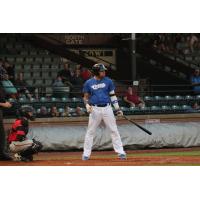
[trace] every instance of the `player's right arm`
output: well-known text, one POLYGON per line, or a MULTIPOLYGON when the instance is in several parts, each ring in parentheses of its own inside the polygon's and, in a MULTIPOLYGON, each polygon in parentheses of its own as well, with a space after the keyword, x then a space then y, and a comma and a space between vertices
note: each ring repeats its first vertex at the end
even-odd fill
POLYGON ((88 113, 91 113, 92 111, 92 106, 89 105, 89 95, 90 97, 89 93, 84 93, 84 97, 83 98, 86 109, 88 113))
POLYGON ((92 112, 92 106, 90 106, 89 102, 90 92, 90 88, 88 84, 88 81, 86 81, 83 87, 83 92, 84 94, 83 99, 87 112, 90 113, 92 112))

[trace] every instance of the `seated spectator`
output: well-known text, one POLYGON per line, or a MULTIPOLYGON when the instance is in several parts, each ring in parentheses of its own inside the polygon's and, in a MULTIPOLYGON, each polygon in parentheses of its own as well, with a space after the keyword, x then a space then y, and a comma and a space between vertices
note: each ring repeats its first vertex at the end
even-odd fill
POLYGON ((77 116, 84 116, 86 114, 79 106, 78 108, 77 106, 76 111, 77 116))
POLYGON ((200 109, 200 107, 198 103, 196 101, 193 106, 192 105, 193 109, 198 110, 200 109))
POLYGON ((70 81, 72 84, 73 85, 71 93, 72 95, 72 97, 80 97, 82 96, 81 89, 82 91, 82 86, 84 82, 83 78, 81 76, 81 71, 78 69, 76 69, 75 74, 71 77, 71 81, 70 81))
POLYGON ((59 113, 56 106, 53 106, 51 109, 51 114, 50 112, 51 117, 59 117, 59 113))
POLYGON ((81 72, 81 76, 84 81, 88 80, 91 76, 91 73, 87 68, 83 67, 81 72))
POLYGON ((67 106, 64 108, 64 111, 61 116, 64 117, 71 117, 71 114, 69 110, 71 108, 67 106))
POLYGON ((4 67, 6 70, 8 75, 8 79, 12 82, 14 82, 14 78, 15 74, 14 70, 14 66, 12 65, 8 62, 4 62, 4 67))
POLYGON ((29 85, 27 83, 24 79, 23 74, 21 71, 18 75, 17 73, 17 78, 14 83, 15 83, 16 88, 17 88, 18 93, 19 97, 20 95, 24 95, 25 94, 29 99, 33 97, 32 96, 29 91, 28 89, 29 85))
POLYGON ((16 98, 17 94, 17 91, 13 84, 9 79, 9 77, 7 73, 7 72, 3 66, 2 61, 0 64, 1 64, 0 69, 0 79, 1 85, 2 85, 7 96, 11 98, 16 98))
POLYGON ((137 91, 133 89, 133 88, 129 86, 127 90, 127 92, 125 96, 124 97, 124 101, 128 103, 130 107, 141 107, 139 108, 145 107, 145 104, 143 100, 138 96, 137 91))
POLYGON ((192 35, 188 36, 188 38, 187 38, 190 51, 193 52, 195 51, 193 50, 197 47, 198 41, 198 39, 196 35, 194 34, 190 34, 192 35))
POLYGON ((194 94, 200 94, 200 70, 199 69, 195 69, 195 70, 192 76, 191 77, 191 83, 193 87, 193 90, 194 94))
POLYGON ((69 64, 67 63, 65 63, 63 67, 64 69, 60 71, 59 71, 57 76, 61 77, 61 78, 63 82, 63 83, 70 80, 71 75, 70 70, 69 64))
POLYGON ((47 108, 44 106, 43 105, 40 109, 40 111, 39 116, 42 117, 48 117, 49 115, 47 108))

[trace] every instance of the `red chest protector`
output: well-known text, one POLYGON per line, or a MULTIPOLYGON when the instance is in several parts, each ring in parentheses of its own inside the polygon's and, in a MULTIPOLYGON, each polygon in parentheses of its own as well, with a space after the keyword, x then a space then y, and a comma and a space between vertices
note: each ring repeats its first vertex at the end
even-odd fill
POLYGON ((19 136, 23 136, 25 137, 28 131, 25 130, 28 128, 23 125, 24 124, 22 119, 17 119, 12 126, 12 129, 9 135, 8 136, 8 142, 11 143, 13 141, 20 141, 19 138, 19 136))

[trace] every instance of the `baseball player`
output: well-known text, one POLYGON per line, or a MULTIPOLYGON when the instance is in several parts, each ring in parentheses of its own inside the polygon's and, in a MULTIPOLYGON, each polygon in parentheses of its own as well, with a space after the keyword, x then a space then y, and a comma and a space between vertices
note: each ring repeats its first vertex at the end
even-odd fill
POLYGON ((12 153, 14 153, 15 160, 19 161, 23 161, 27 162, 29 161, 33 161, 33 154, 38 153, 42 148, 42 144, 34 139, 32 140, 29 139, 25 136, 28 134, 29 128, 29 120, 33 121, 35 118, 34 114, 34 110, 31 106, 25 105, 21 107, 19 111, 19 118, 17 119, 16 120, 12 126, 12 130, 11 130, 9 135, 8 136, 9 148, 12 153))
POLYGON ((126 154, 124 151, 120 136, 117 127, 116 122, 111 105, 111 102, 114 107, 118 116, 123 116, 123 112, 120 109, 115 92, 115 87, 111 79, 105 76, 105 71, 107 70, 103 64, 95 64, 92 68, 92 70, 94 77, 86 81, 83 88, 84 97, 84 101, 87 111, 89 114, 89 120, 87 132, 85 136, 84 147, 84 151, 82 156, 82 160, 89 160, 90 158, 92 148, 93 144, 93 139, 97 128, 103 119, 105 124, 110 131, 113 145, 115 151, 118 155, 120 159, 125 160, 126 158, 126 154))

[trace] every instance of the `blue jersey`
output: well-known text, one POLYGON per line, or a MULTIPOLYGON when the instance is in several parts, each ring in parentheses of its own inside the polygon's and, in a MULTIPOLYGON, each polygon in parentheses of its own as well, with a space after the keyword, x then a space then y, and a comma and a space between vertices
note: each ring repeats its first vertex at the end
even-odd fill
MULTIPOLYGON (((194 83, 200 83, 200 76, 196 77, 197 76, 192 76, 191 78, 191 82, 194 83)), ((193 88, 194 92, 195 92, 199 93, 200 91, 200 86, 194 86, 193 88)))
POLYGON ((89 101, 90 104, 100 105, 103 104, 111 103, 110 97, 109 94, 111 91, 115 89, 115 87, 112 81, 112 80, 107 77, 104 77, 104 78, 100 80, 96 80, 95 78, 92 78, 86 81, 83 88, 83 93, 87 93, 90 94, 89 101))

